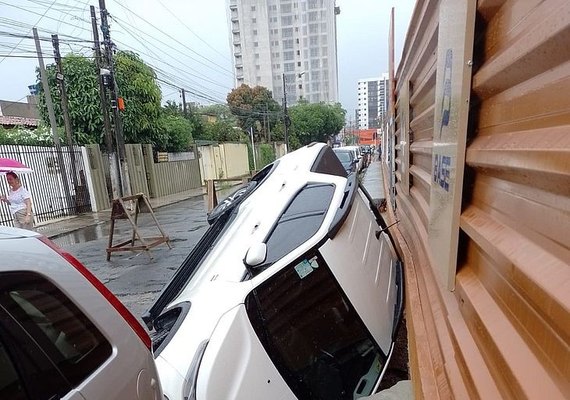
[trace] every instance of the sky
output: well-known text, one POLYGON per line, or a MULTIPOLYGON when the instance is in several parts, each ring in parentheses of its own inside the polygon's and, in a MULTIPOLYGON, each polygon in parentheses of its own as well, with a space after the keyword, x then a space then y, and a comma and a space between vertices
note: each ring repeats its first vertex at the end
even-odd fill
MULTIPOLYGON (((180 101, 179 87, 185 87, 187 100, 207 104, 217 102, 223 103, 234 82, 226 10, 226 0, 106 0, 106 7, 110 15, 111 36, 119 49, 135 51, 155 69, 159 78, 164 100, 180 101)), ((57 32, 62 42, 61 51, 63 55, 71 51, 88 55, 92 54, 92 37, 89 5, 95 5, 99 20, 98 0, 0 0, 0 100, 25 101, 29 85, 35 83, 37 62, 34 41, 29 37, 33 26, 38 27, 42 49, 46 64, 53 63, 50 35, 57 32)), ((388 38, 391 7, 395 7, 395 43, 396 65, 399 60, 415 0, 335 0, 342 12, 337 17, 339 99, 349 118, 353 118, 357 100, 357 79, 378 77, 388 70, 388 38)))

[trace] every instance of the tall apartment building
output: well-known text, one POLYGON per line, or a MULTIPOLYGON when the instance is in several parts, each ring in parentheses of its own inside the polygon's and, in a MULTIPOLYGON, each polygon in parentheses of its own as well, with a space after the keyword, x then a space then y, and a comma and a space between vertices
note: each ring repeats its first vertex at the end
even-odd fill
POLYGON ((388 107, 389 81, 387 73, 383 73, 381 78, 363 79, 358 81, 358 108, 357 112, 358 124, 358 129, 366 129, 379 128, 382 120, 386 114, 388 107))
POLYGON ((335 0, 227 0, 229 7, 229 23, 231 35, 231 44, 236 75, 236 87, 244 83, 252 86, 261 85, 272 91, 274 99, 281 103, 283 99, 284 87, 284 79, 288 105, 294 104, 302 98, 312 102, 338 102, 338 78, 336 28, 336 16, 341 10, 335 6, 335 0))

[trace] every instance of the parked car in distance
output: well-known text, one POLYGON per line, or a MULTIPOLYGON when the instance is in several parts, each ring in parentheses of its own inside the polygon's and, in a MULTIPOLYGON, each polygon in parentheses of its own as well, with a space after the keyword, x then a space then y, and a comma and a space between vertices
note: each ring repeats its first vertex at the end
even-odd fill
POLYGON ((358 184, 357 173, 348 175, 330 147, 323 143, 314 143, 282 157, 262 170, 246 185, 212 211, 209 216, 210 227, 181 266, 143 319, 152 330, 157 366, 165 396, 168 400, 245 399, 356 399, 376 392, 389 362, 403 305, 402 267, 378 211, 371 206, 372 200, 358 184))
POLYGON ((357 171, 358 165, 358 160, 353 150, 347 149, 343 147, 333 148, 333 151, 336 155, 344 168, 348 174, 352 173, 357 171))
POLYGON ((81 400, 100 399, 134 399, 155 400, 164 399, 153 357, 150 338, 144 328, 111 292, 74 257, 59 248, 47 238, 34 232, 8 227, 0 227, 0 347, 0 399, 28 399, 32 400, 65 399, 81 400))
POLYGON ((361 172, 364 168, 364 162, 363 157, 360 151, 360 147, 358 146, 345 146, 344 149, 347 149, 353 151, 358 161, 357 170, 359 172, 361 172))

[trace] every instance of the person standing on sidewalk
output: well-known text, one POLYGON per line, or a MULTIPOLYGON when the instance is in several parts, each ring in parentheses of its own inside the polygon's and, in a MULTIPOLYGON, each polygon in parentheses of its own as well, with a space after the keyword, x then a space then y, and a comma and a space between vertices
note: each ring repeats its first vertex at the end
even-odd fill
POLYGON ((0 201, 4 202, 8 204, 13 217, 14 226, 17 228, 33 230, 33 222, 32 209, 31 194, 26 188, 22 186, 20 179, 16 173, 12 172, 6 173, 6 177, 10 190, 8 196, 0 195, 0 201))

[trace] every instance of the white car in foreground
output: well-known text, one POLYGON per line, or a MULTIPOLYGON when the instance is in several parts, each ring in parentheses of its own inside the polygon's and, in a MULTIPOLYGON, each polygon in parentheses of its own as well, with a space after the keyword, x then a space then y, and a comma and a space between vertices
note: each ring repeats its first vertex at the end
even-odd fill
POLYGON ((356 174, 348 175, 331 149, 323 143, 313 143, 281 158, 257 174, 250 183, 220 204, 209 216, 210 228, 189 255, 151 309, 143 318, 152 329, 157 366, 165 395, 169 400, 188 399, 354 399, 372 394, 376 391, 390 358, 403 304, 402 268, 389 237, 382 229, 383 222, 364 191, 358 185, 356 174))

